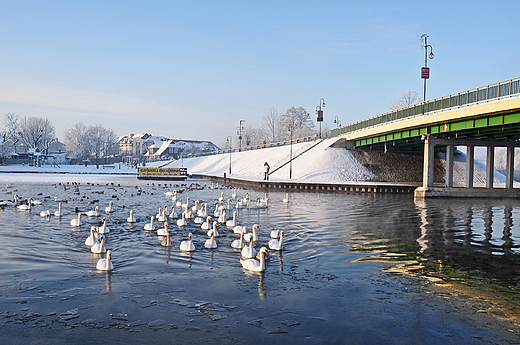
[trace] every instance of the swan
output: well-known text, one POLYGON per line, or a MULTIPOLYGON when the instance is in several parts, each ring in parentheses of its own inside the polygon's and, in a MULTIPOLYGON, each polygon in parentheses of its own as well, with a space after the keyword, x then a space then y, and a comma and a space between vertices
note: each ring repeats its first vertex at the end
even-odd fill
POLYGON ((249 244, 249 246, 244 246, 241 251, 241 256, 247 259, 250 259, 256 256, 256 252, 255 248, 253 248, 253 243, 250 239, 249 244))
POLYGON ((105 234, 110 232, 109 228, 106 227, 106 219, 104 216, 103 219, 102 226, 98 227, 98 232, 101 234, 105 234))
POLYGON ((206 203, 204 203, 204 207, 197 211, 197 215, 200 217, 206 217, 207 215, 207 208, 208 204, 206 203))
POLYGON ((157 235, 160 236, 166 236, 168 232, 168 227, 169 223, 167 221, 165 222, 164 223, 164 228, 159 228, 157 231, 157 235))
POLYGON ((290 194, 286 193, 286 197, 282 200, 284 203, 289 203, 289 195, 290 194))
POLYGON ((196 199, 195 204, 192 208, 193 213, 194 212, 197 212, 198 210, 198 205, 200 201, 198 199, 197 201, 196 199))
POLYGON ((203 224, 202 222, 201 229, 204 230, 209 230, 210 228, 210 221, 212 221, 212 220, 211 216, 207 216, 206 220, 203 224))
POLYGON ((181 202, 181 208, 185 209, 186 210, 188 209, 189 205, 189 197, 187 197, 187 200, 185 204, 182 204, 181 202))
POLYGON ((172 210, 169 216, 169 217, 173 219, 173 218, 177 218, 178 217, 176 213, 176 209, 173 205, 171 209, 172 209, 172 210))
POLYGON ((210 239, 206 240, 205 244, 205 248, 207 248, 212 249, 217 248, 217 243, 213 234, 211 234, 210 239))
POLYGON ((233 229, 236 225, 236 219, 237 213, 235 210, 233 213, 233 219, 231 220, 226 221, 226 226, 229 227, 233 227, 233 229))
POLYGON ((78 213, 78 217, 71 220, 70 223, 71 226, 78 226, 78 228, 81 224, 81 213, 78 213))
POLYGON ((182 206, 182 198, 180 198, 176 203, 176 207, 177 207, 181 208, 182 206))
POLYGON ((135 223, 136 221, 133 215, 133 210, 130 211, 130 215, 127 219, 127 222, 130 223, 135 223))
POLYGON ((155 218, 159 218, 162 214, 162 208, 159 208, 159 210, 155 217, 155 218))
POLYGON ((177 197, 177 191, 175 190, 174 189, 173 194, 172 201, 176 201, 177 197))
POLYGON ((44 211, 42 211, 40 212, 40 216, 45 217, 50 217, 51 215, 50 211, 48 210, 44 211))
POLYGON ((243 233, 240 237, 240 240, 236 239, 231 243, 231 246, 232 248, 241 249, 243 248, 243 233))
POLYGON ((61 207, 62 206, 62 202, 59 202, 59 207, 58 211, 57 211, 53 214, 57 217, 61 217, 62 216, 61 207))
POLYGON ((182 216, 183 217, 177 220, 177 225, 180 226, 185 226, 186 224, 185 213, 183 213, 182 216))
POLYGON ((281 230, 272 230, 270 233, 270 237, 275 239, 278 238, 280 231, 281 230))
POLYGON ((112 207, 113 203, 111 200, 109 203, 109 206, 105 208, 105 212, 107 213, 111 213, 113 212, 112 207))
POLYGON ((252 233, 253 234, 249 233, 244 234, 244 239, 247 241, 251 240, 250 239, 255 242, 257 241, 256 229, 260 230, 258 224, 254 224, 252 228, 252 233))
POLYGON ((86 215, 90 217, 99 217, 100 215, 99 211, 99 207, 97 206, 94 208, 96 209, 86 212, 86 215))
POLYGON ((222 203, 224 199, 224 192, 221 192, 221 194, 219 198, 218 199, 219 202, 222 203))
POLYGON ((221 223, 226 223, 226 212, 224 209, 218 219, 218 222, 221 223))
POLYGON ((104 258, 98 260, 96 267, 98 270, 107 271, 111 270, 113 269, 113 265, 111 261, 111 251, 107 251, 107 253, 106 258, 102 259, 104 258))
POLYGON ((33 205, 42 205, 42 202, 38 200, 35 200, 31 199, 32 206, 33 205))
POLYGON ((238 225, 233 228, 233 232, 236 234, 240 234, 244 233, 245 235, 246 231, 247 233, 246 226, 242 226, 238 225))
POLYGON ((274 250, 278 250, 278 251, 282 250, 282 246, 283 238, 284 234, 283 231, 280 231, 280 238, 279 240, 275 239, 271 239, 268 243, 269 249, 274 250))
POLYGON ((0 205, 3 206, 14 206, 18 205, 18 198, 17 194, 14 194, 13 197, 14 197, 14 201, 4 201, 0 202, 0 205))
POLYGON ((144 230, 153 231, 154 229, 154 221, 155 219, 153 215, 152 214, 150 221, 151 222, 144 225, 144 230))
POLYGON ((161 243, 162 246, 170 247, 172 245, 170 241, 170 235, 168 230, 166 233, 166 237, 161 243))
POLYGON ((85 245, 90 246, 99 241, 98 236, 98 231, 97 231, 95 226, 92 226, 90 230, 90 236, 86 238, 85 243, 85 245))
POLYGON ((257 259, 240 260, 242 267, 248 270, 259 272, 261 272, 265 271, 265 261, 264 254, 268 253, 266 248, 262 247, 260 250, 261 255, 260 256, 260 261, 256 260, 257 259))
POLYGON ((219 226, 218 222, 214 221, 213 224, 213 228, 207 232, 208 237, 209 236, 212 236, 219 237, 220 234, 218 232, 216 227, 219 226))
POLYGON ((219 205, 220 204, 216 203, 215 204, 214 216, 218 218, 220 216, 220 212, 219 205))
POLYGON ((185 251, 194 251, 195 249, 195 247, 192 242, 192 235, 190 232, 188 236, 188 241, 182 241, 180 245, 180 250, 185 251))
POLYGON ((92 245, 91 250, 92 253, 99 254, 104 253, 106 252, 105 243, 105 237, 102 235, 101 235, 98 240, 98 242, 96 242, 92 245))
POLYGON ((233 194, 231 195, 232 199, 236 199, 237 195, 237 188, 234 188, 233 194))
POLYGON ((167 209, 166 208, 164 209, 163 210, 160 216, 160 217, 157 218, 158 221, 163 222, 167 221, 167 217, 166 213, 167 209))
POLYGON ((175 194, 171 191, 170 191, 163 193, 167 196, 172 196, 175 194))
POLYGON ((27 204, 18 205, 17 208, 21 210, 29 210, 30 212, 31 208, 32 200, 31 198, 28 198, 27 204))

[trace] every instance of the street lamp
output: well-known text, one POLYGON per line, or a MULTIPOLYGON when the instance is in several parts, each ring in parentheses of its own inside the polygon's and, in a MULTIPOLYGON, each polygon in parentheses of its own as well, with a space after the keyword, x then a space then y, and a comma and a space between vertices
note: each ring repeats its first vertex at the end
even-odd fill
POLYGON ((179 142, 178 145, 181 157, 181 167, 183 167, 183 148, 184 144, 183 142, 179 142))
POLYGON ((230 135, 229 137, 228 135, 226 143, 227 142, 229 146, 229 173, 231 176, 231 153, 232 139, 230 135))
POLYGON ((237 128, 237 134, 239 137, 239 153, 241 150, 241 145, 242 135, 242 131, 244 128, 242 124, 242 123, 246 121, 242 119, 239 122, 239 126, 237 128))
POLYGON ((292 146, 293 130, 293 126, 291 123, 288 128, 288 134, 290 134, 290 164, 289 179, 292 179, 292 146))
POLYGON ((430 37, 426 34, 423 34, 421 37, 422 42, 421 47, 424 48, 425 52, 425 64, 423 68, 421 70, 421 78, 424 79, 423 96, 423 114, 424 112, 424 104, 426 101, 426 83, 428 78, 429 80, 429 69, 427 66, 427 61, 428 57, 432 60, 434 58, 433 49, 431 45, 427 44, 427 38, 430 37), (430 54, 428 55, 428 46, 430 49, 430 54))
POLYGON ((321 124, 323 121, 323 112, 322 107, 325 107, 325 102, 323 98, 321 98, 319 104, 316 108, 316 109, 315 113, 318 115, 317 118, 317 122, 321 123, 320 124, 320 128, 319 137, 321 140, 321 124))
POLYGON ((334 123, 338 125, 336 126, 339 127, 341 126, 341 122, 338 117, 339 116, 335 116, 334 123))

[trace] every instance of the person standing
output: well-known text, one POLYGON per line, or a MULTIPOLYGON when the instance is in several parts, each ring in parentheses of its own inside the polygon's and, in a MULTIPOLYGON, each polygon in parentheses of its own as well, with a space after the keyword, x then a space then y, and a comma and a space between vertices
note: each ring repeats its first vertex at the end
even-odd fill
POLYGON ((264 171, 264 180, 269 180, 269 171, 270 167, 268 163, 266 161, 264 164, 265 173, 264 171))

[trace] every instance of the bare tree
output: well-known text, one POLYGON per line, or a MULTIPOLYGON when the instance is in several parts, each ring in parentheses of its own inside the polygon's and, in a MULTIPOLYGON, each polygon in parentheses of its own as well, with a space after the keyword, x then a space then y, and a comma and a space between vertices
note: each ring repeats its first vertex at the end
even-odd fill
POLYGON ((32 117, 23 117, 20 122, 18 134, 22 137, 23 141, 30 147, 46 153, 50 144, 56 139, 55 128, 48 118, 32 117))
POLYGON ((271 108, 267 114, 263 116, 264 122, 261 129, 265 140, 269 143, 273 143, 281 140, 280 138, 284 135, 281 133, 283 125, 282 124, 282 117, 275 108, 271 108))
POLYGON ((111 129, 105 128, 99 124, 89 126, 86 134, 88 143, 89 151, 90 155, 95 157, 96 165, 100 164, 99 163, 99 158, 104 155, 107 150, 109 145, 113 142, 116 137, 115 132, 111 129))
POLYGON ((70 156, 82 159, 87 159, 89 150, 88 147, 89 143, 88 143, 86 134, 88 129, 86 125, 81 122, 76 123, 70 128, 64 131, 65 137, 64 142, 66 146, 66 149, 70 156))
POLYGON ((65 136, 65 142, 68 152, 76 158, 85 159, 92 157, 98 165, 99 158, 105 155, 112 146, 116 137, 114 132, 112 129, 104 128, 101 124, 92 125, 87 127, 84 123, 78 122, 64 132, 65 136))
POLYGON ((4 135, 4 141, 9 139, 13 140, 12 141, 15 145, 18 140, 19 125, 20 121, 20 117, 18 114, 12 113, 6 113, 4 119, 5 130, 4 135))
POLYGON ((417 103, 421 101, 421 99, 416 91, 407 90, 409 91, 407 91, 402 93, 398 98, 391 102, 390 110, 396 110, 402 108, 407 107, 413 104, 417 103))
POLYGON ((282 116, 283 120, 284 130, 286 131, 291 126, 293 130, 293 137, 301 137, 309 135, 314 127, 314 123, 304 108, 300 106, 301 107, 295 108, 294 106, 288 109, 287 109, 286 113, 282 116))

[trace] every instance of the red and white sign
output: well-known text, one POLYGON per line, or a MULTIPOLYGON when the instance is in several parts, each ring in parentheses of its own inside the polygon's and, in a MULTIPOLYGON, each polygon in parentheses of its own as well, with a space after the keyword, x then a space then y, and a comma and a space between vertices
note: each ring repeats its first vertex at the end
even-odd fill
POLYGON ((429 79, 429 75, 430 69, 427 67, 422 67, 421 70, 421 78, 425 79, 429 79))

